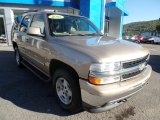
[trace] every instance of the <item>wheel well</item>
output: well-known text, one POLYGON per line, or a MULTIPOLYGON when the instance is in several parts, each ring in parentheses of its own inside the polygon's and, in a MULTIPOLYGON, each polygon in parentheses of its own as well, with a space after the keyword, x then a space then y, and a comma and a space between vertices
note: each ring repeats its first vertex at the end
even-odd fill
POLYGON ((66 70, 72 73, 73 76, 74 74, 74 78, 75 76, 78 80, 79 77, 77 72, 75 71, 77 70, 75 70, 70 66, 66 64, 65 63, 58 60, 52 60, 50 63, 50 69, 49 67, 50 75, 52 78, 53 76, 53 75, 57 68, 58 69, 63 68, 64 69, 68 69, 66 70))
MULTIPOLYGON (((78 86, 76 87, 79 87, 79 91, 80 90, 79 77, 78 72, 77 74, 76 70, 73 70, 75 69, 70 66, 66 64, 65 63, 58 60, 52 60, 50 64, 50 69, 49 67, 50 71, 50 75, 52 79, 53 78, 54 72, 58 69, 64 69, 68 71, 76 78, 78 78, 76 80, 78 84, 77 83, 78 86)), ((56 84, 52 81, 51 80, 52 84, 56 84)), ((81 91, 78 92, 80 92, 80 97, 81 95, 81 91)))

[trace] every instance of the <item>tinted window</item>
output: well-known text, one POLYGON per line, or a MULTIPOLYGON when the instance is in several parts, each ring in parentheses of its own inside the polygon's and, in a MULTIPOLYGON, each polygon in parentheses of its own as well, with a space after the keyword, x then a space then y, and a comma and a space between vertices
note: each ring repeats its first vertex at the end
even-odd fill
POLYGON ((41 14, 37 14, 36 16, 35 14, 32 20, 31 27, 36 27, 41 29, 41 33, 44 33, 44 16, 41 14))
POLYGON ((28 15, 24 17, 21 23, 20 27, 20 31, 25 32, 27 31, 28 25, 30 21, 31 17, 32 16, 28 15))

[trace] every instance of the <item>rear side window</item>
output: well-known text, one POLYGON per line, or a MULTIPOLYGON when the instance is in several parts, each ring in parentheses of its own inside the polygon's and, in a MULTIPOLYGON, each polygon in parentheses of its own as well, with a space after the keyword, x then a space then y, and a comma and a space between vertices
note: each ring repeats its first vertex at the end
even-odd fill
POLYGON ((20 25, 20 31, 25 32, 27 31, 28 25, 31 19, 31 16, 30 15, 26 15, 23 19, 20 25))
POLYGON ((44 18, 43 14, 36 14, 38 15, 34 15, 31 23, 30 27, 36 27, 41 29, 41 33, 45 34, 44 33, 44 27, 45 29, 44 24, 44 18))

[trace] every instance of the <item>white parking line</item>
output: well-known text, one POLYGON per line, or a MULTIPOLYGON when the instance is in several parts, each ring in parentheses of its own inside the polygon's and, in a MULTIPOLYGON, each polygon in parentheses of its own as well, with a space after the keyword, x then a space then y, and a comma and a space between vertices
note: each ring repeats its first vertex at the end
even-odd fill
POLYGON ((151 51, 156 51, 158 50, 152 49, 148 49, 151 51))

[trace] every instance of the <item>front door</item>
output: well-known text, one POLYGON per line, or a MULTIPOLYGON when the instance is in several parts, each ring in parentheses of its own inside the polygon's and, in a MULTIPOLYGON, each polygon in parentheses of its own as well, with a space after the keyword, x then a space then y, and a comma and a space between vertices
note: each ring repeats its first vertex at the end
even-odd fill
MULTIPOLYGON (((27 35, 29 46, 27 51, 30 51, 31 49, 30 57, 31 55, 33 65, 34 65, 42 71, 42 72, 46 73, 49 71, 47 70, 46 69, 46 60, 48 59, 46 59, 49 53, 48 44, 47 39, 46 41, 46 37, 35 36, 31 35, 27 35)), ((35 14, 32 19, 30 26, 31 27, 41 28, 40 29, 42 34, 45 34, 45 30, 44 15, 42 14, 35 14)))

